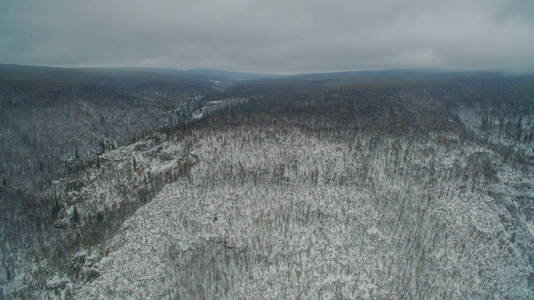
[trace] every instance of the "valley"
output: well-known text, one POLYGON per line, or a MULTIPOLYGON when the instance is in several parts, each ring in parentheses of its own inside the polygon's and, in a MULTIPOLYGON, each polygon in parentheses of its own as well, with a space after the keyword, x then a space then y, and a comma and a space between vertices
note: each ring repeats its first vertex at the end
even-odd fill
MULTIPOLYGON (((528 299, 534 297, 534 170, 533 165, 534 79, 529 75, 513 77, 491 73, 380 72, 276 77, 201 77, 195 73, 196 90, 148 100, 132 86, 92 87, 97 91, 111 89, 134 95, 111 106, 71 93, 72 101, 51 111, 68 114, 86 105, 92 113, 79 116, 87 124, 48 138, 6 120, 1 130, 7 147, 53 159, 45 164, 47 179, 41 182, 39 160, 30 159, 33 169, 18 173, 27 161, 16 158, 21 151, 4 151, 3 174, 12 174, 2 186, 2 269, 0 280, 3 297, 98 299, 118 298, 183 299, 416 299, 499 298, 528 299), (110 116, 118 121, 91 129, 96 111, 103 115, 112 106, 110 116), (21 131, 29 134, 42 151, 16 141, 21 131), (35 174, 37 184, 26 186, 25 174, 35 174), (96 140, 114 141, 101 148, 96 140), (72 151, 72 157, 50 154, 72 151)), ((14 91, 14 96, 2 96, 2 108, 20 103, 40 113, 39 104, 16 99, 32 99, 14 91)), ((151 95, 162 94, 159 79, 151 82, 151 95)), ((69 117, 56 116, 53 124, 72 124, 69 117)), ((40 121, 47 120, 41 115, 29 114, 40 121)), ((110 92, 110 102, 121 98, 110 92)))

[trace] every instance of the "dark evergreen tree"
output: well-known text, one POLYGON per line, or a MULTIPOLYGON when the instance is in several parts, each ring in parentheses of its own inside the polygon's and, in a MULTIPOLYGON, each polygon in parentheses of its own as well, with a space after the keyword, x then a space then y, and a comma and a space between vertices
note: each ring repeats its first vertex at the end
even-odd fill
POLYGON ((80 218, 79 214, 76 207, 74 207, 74 209, 71 219, 72 223, 77 224, 79 222, 80 218))

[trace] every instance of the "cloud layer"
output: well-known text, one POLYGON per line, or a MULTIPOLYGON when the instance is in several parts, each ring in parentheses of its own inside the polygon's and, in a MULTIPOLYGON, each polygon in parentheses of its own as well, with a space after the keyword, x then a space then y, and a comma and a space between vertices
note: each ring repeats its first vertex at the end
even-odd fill
POLYGON ((129 0, 57 1, 5 0, 0 3, 0 62, 7 63, 71 66, 151 66, 181 68, 206 68, 283 73, 381 68, 495 69, 513 71, 534 71, 534 0, 458 0, 440 1, 418 0, 399 1, 387 0, 368 1, 358 0, 272 0, 268 1, 236 0, 154 1, 129 0))

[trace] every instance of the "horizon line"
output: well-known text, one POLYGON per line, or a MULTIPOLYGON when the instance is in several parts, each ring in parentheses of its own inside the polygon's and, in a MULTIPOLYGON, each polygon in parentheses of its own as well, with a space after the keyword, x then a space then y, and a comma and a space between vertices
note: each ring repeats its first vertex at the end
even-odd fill
POLYGON ((39 68, 62 69, 80 70, 99 69, 124 69, 167 70, 187 72, 198 71, 212 71, 255 75, 278 76, 283 77, 290 76, 330 74, 353 73, 398 71, 401 72, 424 72, 447 73, 498 73, 507 74, 534 75, 534 71, 512 71, 501 69, 484 69, 436 68, 420 68, 414 67, 392 68, 371 68, 349 69, 326 70, 322 71, 294 72, 270 72, 215 68, 199 67, 189 68, 150 66, 122 65, 53 65, 31 64, 9 63, 0 62, 0 66, 8 66, 31 67, 39 68))

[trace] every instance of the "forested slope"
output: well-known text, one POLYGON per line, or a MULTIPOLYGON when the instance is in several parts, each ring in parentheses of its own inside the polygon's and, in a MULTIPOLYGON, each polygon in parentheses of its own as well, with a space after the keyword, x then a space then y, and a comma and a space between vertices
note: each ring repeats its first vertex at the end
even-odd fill
POLYGON ((524 170, 505 160, 487 146, 458 136, 457 132, 445 131, 438 133, 416 134, 407 129, 395 134, 358 129, 350 124, 341 124, 318 115, 277 116, 256 113, 246 116, 223 116, 210 120, 191 131, 186 140, 192 142, 191 155, 196 158, 190 174, 167 186, 148 204, 136 212, 107 245, 112 250, 94 267, 101 275, 89 284, 81 283, 77 294, 86 297, 163 297, 171 295, 186 298, 247 298, 347 298, 370 297, 401 298, 486 298, 499 297, 528 298, 533 295, 528 282, 532 269, 527 260, 532 253, 532 233, 523 213, 531 207, 531 197, 532 167, 524 170))
POLYGON ((43 190, 57 177, 83 168, 93 163, 96 155, 108 150, 128 143, 145 133, 162 128, 182 124, 197 109, 202 105, 203 96, 216 90, 210 80, 199 78, 190 78, 182 74, 170 74, 141 69, 77 69, 55 68, 8 65, 0 65, 0 173, 6 186, 28 193, 42 195, 43 190))
POLYGON ((152 298, 210 299, 215 298, 285 298, 316 299, 373 298, 414 299, 501 298, 528 299, 534 297, 534 231, 533 150, 534 106, 532 78, 481 74, 470 74, 401 81, 384 80, 361 84, 313 84, 294 77, 279 90, 280 79, 246 83, 207 97, 188 118, 190 122, 153 131, 133 139, 132 143, 96 154, 93 162, 52 181, 41 198, 20 194, 8 187, 1 191, 14 214, 4 213, 2 265, 6 273, 0 277, 5 297, 152 298), (27 224, 22 217, 31 215, 33 221, 27 224))

